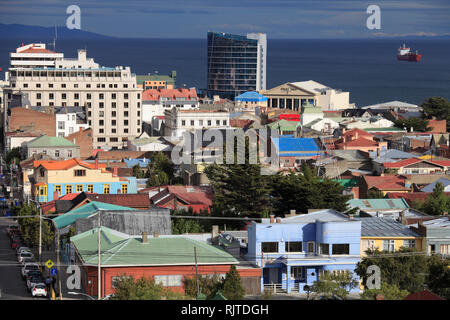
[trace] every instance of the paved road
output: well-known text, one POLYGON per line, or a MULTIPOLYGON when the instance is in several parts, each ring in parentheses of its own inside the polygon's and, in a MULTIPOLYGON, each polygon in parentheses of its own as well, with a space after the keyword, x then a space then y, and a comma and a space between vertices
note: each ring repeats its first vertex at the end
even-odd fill
POLYGON ((8 219, 0 219, 0 287, 2 295, 0 299, 19 300, 23 300, 46 299, 44 298, 33 298, 27 290, 26 285, 20 274, 20 265, 17 260, 14 249, 11 249, 9 239, 6 233, 6 228, 12 221, 8 219))

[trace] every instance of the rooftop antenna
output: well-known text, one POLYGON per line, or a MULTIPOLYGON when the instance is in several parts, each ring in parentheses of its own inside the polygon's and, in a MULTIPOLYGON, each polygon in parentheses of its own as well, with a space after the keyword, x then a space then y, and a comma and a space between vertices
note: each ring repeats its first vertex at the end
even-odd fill
POLYGON ((56 52, 56 48, 57 32, 57 28, 55 23, 55 35, 53 39, 53 43, 49 43, 52 44, 53 44, 53 51, 56 52))

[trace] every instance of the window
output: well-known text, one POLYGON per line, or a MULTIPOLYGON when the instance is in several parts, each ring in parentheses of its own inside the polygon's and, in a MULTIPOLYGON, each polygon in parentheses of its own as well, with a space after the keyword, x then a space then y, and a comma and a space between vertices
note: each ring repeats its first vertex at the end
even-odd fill
POLYGON ((373 240, 362 240, 361 245, 362 243, 362 251, 364 252, 369 249, 372 250, 376 249, 375 248, 375 241, 373 240))
POLYGON ((103 102, 99 102, 99 108, 104 108, 104 103, 103 102))
POLYGON ((62 93, 62 98, 64 101, 67 97, 68 96, 64 93, 62 93))
POLYGON ((106 194, 110 194, 110 184, 104 184, 103 187, 103 193, 106 194))
POLYGON ((332 247, 332 254, 335 255, 344 254, 348 255, 349 253, 349 244, 333 244, 332 247))
POLYGON ((40 170, 40 175, 41 177, 45 177, 45 170, 43 169, 40 170))
POLYGON ((68 150, 67 153, 67 155, 70 159, 72 156, 72 150, 68 150))
POLYGON ((36 99, 41 99, 41 93, 37 93, 36 95, 36 99))
POLYGON ((163 286, 168 287, 175 287, 182 286, 182 275, 155 275, 154 278, 155 283, 160 284, 163 286))
POLYGON ((66 185, 65 188, 65 193, 68 194, 72 193, 73 189, 72 190, 72 185, 66 185))
POLYGON ((208 120, 207 122, 209 127, 210 125, 211 127, 211 122, 212 124, 211 120, 208 120))
POLYGON ((48 84, 49 88, 53 88, 53 84, 51 83, 48 84))
POLYGON ((216 120, 216 125, 220 125, 220 120, 216 120))
POLYGON ((440 253, 445 255, 449 255, 450 253, 450 245, 448 244, 441 244, 440 247, 440 253))
POLYGON ((307 245, 307 253, 315 253, 315 243, 313 242, 308 242, 307 245))
POLYGON ((61 185, 55 185, 54 189, 56 190, 54 191, 58 193, 58 195, 61 195, 61 189, 62 191, 61 185))
POLYGON ((91 98, 91 94, 89 93, 87 93, 87 100, 90 100, 91 98))
POLYGON ((262 242, 261 245, 261 251, 264 253, 273 253, 278 252, 278 242, 262 242))
POLYGON ((98 137, 97 140, 97 142, 106 142, 106 138, 104 137, 98 137))
POLYGON ((329 244, 321 243, 319 245, 319 254, 325 255, 329 255, 329 244))
POLYGON ((55 157, 59 157, 60 155, 59 150, 55 150, 55 157))
POLYGON ((112 126, 116 126, 116 120, 112 120, 111 123, 112 126))
POLYGON ((182 120, 181 123, 182 126, 185 126, 186 125, 186 121, 184 120, 182 120))
POLYGON ((128 102, 124 102, 124 108, 128 108, 129 107, 128 102))
POLYGON ((127 126, 128 124, 128 120, 124 120, 124 125, 127 126))
POLYGON ((383 243, 383 251, 394 252, 395 250, 395 240, 383 240, 382 245, 383 243))
POLYGON ((65 122, 63 121, 58 121, 58 129, 63 130, 65 129, 65 122))
POLYGON ((93 193, 94 191, 94 185, 90 184, 88 185, 87 186, 87 192, 89 193, 93 193))
POLYGON ((104 120, 102 119, 100 120, 99 121, 99 125, 102 126, 104 125, 104 120))
POLYGON ((202 126, 203 126, 203 120, 199 120, 199 125, 202 126))
POLYGON ((111 105, 112 108, 116 108, 116 102, 112 102, 111 105))
POLYGON ((83 185, 76 185, 76 192, 78 193, 79 192, 83 192, 83 185))
POLYGON ((104 94, 102 93, 100 94, 99 95, 99 99, 104 99, 104 94))
POLYGON ((49 94, 49 99, 54 99, 54 94, 52 93, 49 94))
POLYGON ((288 252, 302 252, 302 242, 301 242, 295 241, 297 242, 286 242, 285 245, 285 251, 288 252))
POLYGON ((415 241, 414 239, 412 240, 403 240, 403 246, 406 248, 415 248, 415 241))
POLYGON ((190 123, 191 126, 194 126, 194 120, 191 120, 190 123))
POLYGON ((227 120, 223 120, 223 125, 227 125, 227 120))
POLYGON ((77 93, 74 94, 74 99, 78 100, 79 98, 79 94, 77 93))
POLYGON ((82 169, 76 169, 78 170, 74 170, 74 176, 86 176, 86 170, 82 169))
POLYGON ((291 267, 291 280, 300 280, 304 279, 304 268, 302 267, 291 267))
POLYGON ((41 88, 41 84, 39 83, 37 83, 36 86, 36 88, 41 88))
POLYGON ((99 117, 104 117, 104 111, 99 111, 99 117))
POLYGON ((128 99, 128 94, 126 92, 124 95, 124 99, 128 99))
POLYGON ((111 97, 112 99, 116 99, 116 95, 114 92, 111 97))
POLYGON ((128 128, 125 128, 124 131, 124 133, 128 133, 128 128))
POLYGON ((129 113, 128 115, 128 111, 124 111, 124 117, 128 117, 129 113))
POLYGON ((122 184, 121 187, 121 193, 123 194, 127 194, 128 192, 128 184, 122 184))
POLYGON ((118 138, 116 137, 111 137, 110 140, 110 142, 118 142, 118 138))

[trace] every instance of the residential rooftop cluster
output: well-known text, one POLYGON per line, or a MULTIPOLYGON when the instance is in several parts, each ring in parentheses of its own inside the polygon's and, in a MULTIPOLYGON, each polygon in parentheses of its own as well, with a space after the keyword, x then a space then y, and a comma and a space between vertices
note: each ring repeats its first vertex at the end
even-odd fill
MULTIPOLYGON (((61 252, 83 268, 83 292, 94 297, 98 291, 98 239, 100 239, 102 297, 114 294, 116 279, 128 275, 149 277, 177 292, 184 292, 184 277, 219 274, 223 278, 233 264, 237 266, 246 294, 257 295, 269 291, 276 293, 306 293, 323 272, 349 272, 358 281, 362 281, 354 270, 369 248, 394 253, 404 246, 427 255, 437 254, 448 257, 450 253, 450 222, 447 215, 450 202, 439 212, 426 212, 424 203, 439 191, 448 199, 450 195, 450 138, 446 119, 429 119, 423 107, 400 101, 391 101, 368 106, 358 106, 350 102, 350 93, 309 79, 283 83, 273 88, 266 88, 266 34, 250 34, 245 37, 234 37, 220 33, 208 33, 208 82, 206 91, 176 86, 176 70, 169 75, 134 75, 128 67, 104 68, 88 57, 86 50, 78 50, 78 59, 65 59, 64 54, 51 51, 43 44, 23 45, 11 53, 11 64, 2 87, 3 171, 10 165, 9 198, 16 207, 34 202, 38 204, 44 216, 52 220, 59 234, 69 236, 61 252), (188 145, 199 131, 205 136, 210 128, 222 134, 268 130, 273 133, 265 138, 258 134, 256 145, 265 144, 275 161, 270 168, 277 175, 302 175, 305 165, 322 179, 336 181, 349 198, 346 204, 350 212, 311 206, 306 213, 294 207, 280 216, 269 215, 261 219, 246 219, 240 230, 227 230, 223 222, 210 215, 217 202, 218 190, 208 176, 208 163, 199 160, 177 164, 172 161, 174 149, 181 145, 188 145), (227 45, 240 52, 250 52, 247 64, 256 71, 231 80, 228 66, 216 63, 213 57, 219 54, 215 45, 227 45), (173 223, 180 211, 211 219, 210 230, 199 233, 174 230, 173 223), (409 124, 411 119, 421 120, 424 127, 409 124), (162 159, 168 160, 170 169, 159 167, 162 159), (100 213, 101 228, 97 228, 97 217, 100 213)), ((224 147, 206 143, 188 154, 188 158, 207 159, 206 153, 214 160, 224 147)), ((356 294, 364 290, 362 284, 352 289, 356 294)))

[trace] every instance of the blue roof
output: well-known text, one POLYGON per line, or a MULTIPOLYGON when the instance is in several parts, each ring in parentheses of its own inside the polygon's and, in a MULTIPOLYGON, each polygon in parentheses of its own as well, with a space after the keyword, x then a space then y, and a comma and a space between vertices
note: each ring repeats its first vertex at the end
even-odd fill
POLYGON ((278 150, 280 156, 298 156, 313 157, 317 156, 322 152, 317 145, 313 138, 296 138, 291 135, 283 135, 278 138, 272 138, 275 146, 278 150))
POLYGON ((246 92, 240 95, 235 97, 235 101, 241 101, 256 102, 267 101, 268 99, 268 98, 261 94, 255 91, 248 91, 250 92, 246 92))
POLYGON ((440 182, 442 185, 443 183, 444 188, 450 185, 450 180, 445 178, 439 178, 438 180, 428 185, 421 189, 422 192, 433 192, 434 189, 437 183, 440 182))

